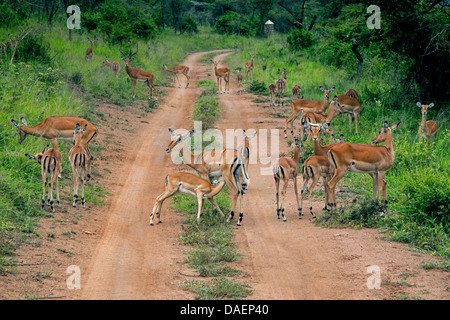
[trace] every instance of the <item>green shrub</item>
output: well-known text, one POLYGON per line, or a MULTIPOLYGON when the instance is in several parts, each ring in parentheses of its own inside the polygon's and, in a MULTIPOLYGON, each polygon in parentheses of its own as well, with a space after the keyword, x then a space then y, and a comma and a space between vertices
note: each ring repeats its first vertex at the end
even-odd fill
POLYGON ((291 49, 295 51, 299 51, 303 49, 311 47, 314 43, 314 41, 312 33, 306 30, 302 29, 294 29, 287 38, 287 41, 291 49))

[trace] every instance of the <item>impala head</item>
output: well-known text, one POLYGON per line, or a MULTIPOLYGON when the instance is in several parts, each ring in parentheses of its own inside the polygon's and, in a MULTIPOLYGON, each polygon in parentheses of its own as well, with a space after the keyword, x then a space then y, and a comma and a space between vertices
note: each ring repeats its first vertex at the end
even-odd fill
POLYGON ((27 126, 27 124, 26 120, 22 117, 21 116, 21 121, 22 123, 23 124, 21 125, 17 123, 14 119, 11 119, 11 123, 19 130, 19 135, 20 137, 19 144, 22 144, 26 138, 27 137, 27 133, 22 129, 22 126, 23 125, 26 126, 27 126))
POLYGON ((421 107, 421 111, 423 115, 426 115, 427 113, 428 108, 432 108, 434 105, 434 103, 430 103, 429 105, 422 105, 421 102, 417 102, 416 106, 417 105, 420 109, 421 107))
POLYGON ((301 141, 297 138, 296 137, 294 141, 291 145, 292 149, 295 151, 296 148, 300 150, 302 148, 301 141))
POLYGON ((78 142, 81 137, 87 129, 88 125, 86 124, 84 128, 82 130, 79 123, 78 122, 75 126, 73 134, 73 139, 75 143, 78 142))
POLYGON ((126 66, 130 66, 130 63, 134 60, 133 56, 137 54, 138 50, 138 45, 137 43, 136 50, 134 53, 131 53, 131 50, 129 55, 126 55, 122 50, 122 45, 120 48, 120 52, 122 55, 122 60, 124 60, 126 66))
POLYGON ((334 144, 343 143, 345 142, 344 137, 344 135, 342 134, 340 135, 339 140, 336 139, 334 135, 335 134, 331 134, 331 138, 332 138, 334 144))
POLYGON ((215 61, 211 59, 210 60, 214 65, 214 67, 218 67, 216 66, 218 65, 220 61, 215 61))
POLYGON ((28 159, 32 160, 36 160, 40 165, 41 163, 41 161, 44 154, 49 148, 49 145, 47 145, 43 150, 43 151, 35 155, 31 155, 26 153, 25 155, 28 159))
POLYGON ((388 136, 391 136, 393 130, 397 129, 398 125, 399 127, 400 122, 390 127, 389 128, 388 121, 384 121, 382 129, 380 129, 377 136, 372 139, 372 143, 375 144, 377 144, 383 142, 387 139, 388 136))
POLYGON ((320 86, 319 89, 324 92, 325 99, 326 98, 329 102, 329 94, 335 90, 335 88, 334 87, 327 89, 326 89, 322 86, 320 86))
POLYGON ((92 39, 88 38, 88 40, 91 44, 93 47, 94 43, 98 40, 96 39, 92 39))
POLYGON ((257 54, 253 55, 249 53, 249 55, 252 61, 253 61, 254 57, 258 56, 256 55, 257 54))
MULTIPOLYGON (((338 98, 336 94, 332 100, 331 100, 330 104, 330 108, 328 112, 331 116, 331 120, 332 119, 339 114, 344 112, 344 108, 338 103, 338 98)), ((327 124, 330 125, 330 123, 327 124)))
POLYGON ((314 124, 312 123, 307 119, 305 123, 305 128, 311 132, 311 137, 313 141, 318 141, 319 137, 321 131, 328 132, 326 133, 332 134, 332 132, 329 128, 328 124, 327 123, 319 124, 314 124))
POLYGON ((164 64, 162 70, 163 71, 167 70, 167 68, 168 70, 167 65, 164 64))
POLYGON ((109 63, 108 59, 106 56, 102 64, 102 67, 108 65, 109 63))
POLYGON ((171 136, 171 141, 165 150, 168 154, 169 153, 173 150, 173 148, 183 141, 187 140, 187 139, 192 137, 195 133, 195 130, 192 130, 185 135, 184 136, 175 132, 175 131, 170 128, 169 127, 169 132, 171 136))

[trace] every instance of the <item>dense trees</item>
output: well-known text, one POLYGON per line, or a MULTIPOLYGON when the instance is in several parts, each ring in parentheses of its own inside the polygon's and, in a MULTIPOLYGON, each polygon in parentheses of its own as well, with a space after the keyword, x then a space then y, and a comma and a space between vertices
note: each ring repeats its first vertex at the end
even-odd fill
MULTIPOLYGON (((450 97, 445 80, 449 78, 449 42, 450 16, 448 2, 436 0, 405 0, 401 1, 379 0, 300 0, 104 0, 81 0, 72 2, 81 8, 82 32, 102 34, 110 43, 119 43, 136 38, 147 39, 156 36, 159 30, 172 28, 175 33, 198 32, 198 25, 209 26, 221 34, 237 34, 251 36, 264 36, 263 23, 270 18, 275 24, 275 31, 281 33, 292 33, 287 40, 291 50, 304 50, 316 43, 317 57, 323 62, 342 68, 348 68, 349 74, 357 79, 364 75, 366 65, 372 60, 382 61, 383 68, 392 68, 401 75, 401 90, 414 96, 418 99, 437 101, 438 110, 450 97), (371 5, 379 6, 381 13, 381 29, 368 29, 367 20, 370 16, 366 9, 371 5)), ((28 17, 34 17, 44 25, 62 25, 67 17, 66 8, 68 0, 32 0, 24 1, 0 0, 0 27, 11 27, 26 23, 28 17)))

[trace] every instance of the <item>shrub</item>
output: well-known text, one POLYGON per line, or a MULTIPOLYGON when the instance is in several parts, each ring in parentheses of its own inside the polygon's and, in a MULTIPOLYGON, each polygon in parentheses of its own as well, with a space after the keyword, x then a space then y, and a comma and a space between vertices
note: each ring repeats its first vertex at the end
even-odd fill
POLYGON ((303 49, 311 47, 314 43, 313 37, 312 33, 306 30, 302 29, 294 29, 287 38, 287 41, 291 49, 295 51, 299 51, 303 49))

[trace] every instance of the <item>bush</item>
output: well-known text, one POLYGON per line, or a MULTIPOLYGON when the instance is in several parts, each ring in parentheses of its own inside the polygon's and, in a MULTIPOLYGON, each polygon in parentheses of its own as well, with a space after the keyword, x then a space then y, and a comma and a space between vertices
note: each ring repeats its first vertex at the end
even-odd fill
POLYGON ((297 51, 311 47, 314 43, 313 37, 312 33, 306 30, 302 29, 294 29, 287 38, 287 41, 289 45, 292 50, 297 51))
POLYGON ((258 22, 254 19, 252 20, 248 18, 244 18, 235 12, 229 11, 218 19, 215 24, 215 29, 218 33, 223 34, 238 34, 246 36, 256 33, 258 26, 258 22))

